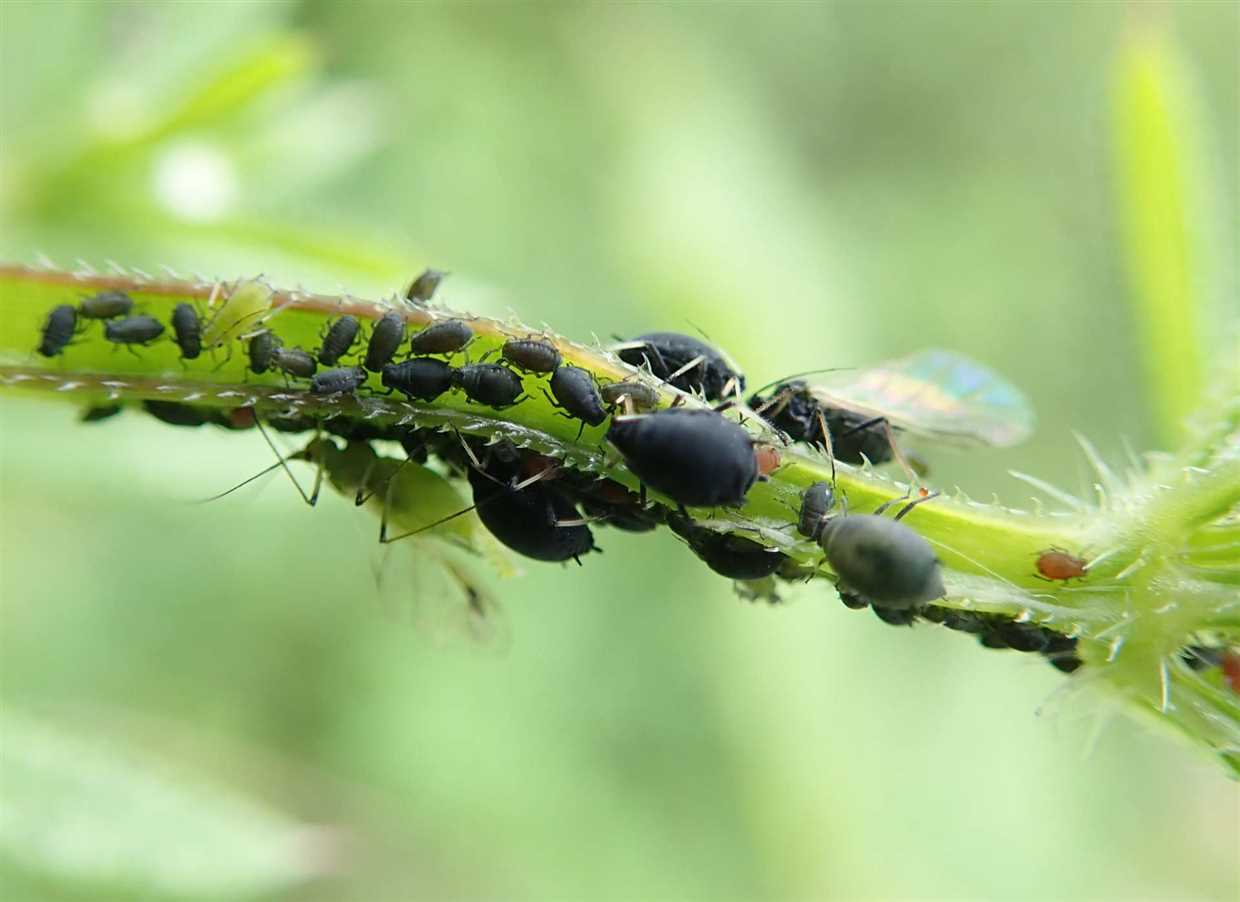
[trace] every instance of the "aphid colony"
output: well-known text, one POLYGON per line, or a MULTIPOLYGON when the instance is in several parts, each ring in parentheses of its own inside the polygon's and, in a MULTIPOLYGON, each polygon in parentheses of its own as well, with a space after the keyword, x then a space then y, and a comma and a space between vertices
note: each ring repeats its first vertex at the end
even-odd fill
MULTIPOLYGON (((740 507, 752 486, 780 465, 780 453, 720 411, 732 405, 743 409, 744 374, 721 352, 695 337, 653 332, 614 346, 620 358, 651 376, 718 407, 660 407, 661 392, 637 377, 600 385, 591 371, 565 362, 558 346, 540 337, 512 337, 479 358, 453 365, 477 338, 468 321, 438 319, 410 334, 405 313, 393 309, 375 320, 368 334, 356 316, 342 314, 327 325, 316 353, 285 346, 276 332, 259 321, 235 335, 244 342, 249 371, 305 380, 311 395, 353 395, 376 373, 385 389, 425 403, 457 389, 469 402, 499 410, 521 403, 536 389, 582 430, 610 421, 604 438, 643 485, 639 494, 611 480, 563 468, 555 461, 503 441, 489 444, 460 434, 299 415, 256 417, 249 407, 227 411, 166 401, 145 401, 142 408, 165 424, 192 427, 207 425, 316 433, 309 446, 291 457, 318 465, 315 489, 302 497, 313 505, 322 478, 357 487, 358 499, 391 496, 390 486, 374 484, 373 472, 394 480, 406 464, 377 456, 369 441, 399 441, 409 461, 421 464, 432 454, 455 474, 467 477, 474 505, 430 524, 409 527, 385 501, 379 537, 384 544, 438 527, 470 510, 499 542, 526 558, 555 562, 575 560, 596 549, 592 524, 643 533, 666 523, 711 570, 738 581, 801 577, 807 571, 787 555, 756 540, 714 530, 691 515, 688 508, 740 507), (400 535, 388 535, 389 514, 405 529, 400 535), (647 487, 671 503, 646 499, 647 487), (371 461, 359 474, 357 460, 371 461)), ((998 377, 952 354, 930 352, 817 383, 788 378, 752 394, 747 405, 786 441, 819 445, 832 461, 879 463, 900 455, 891 426, 939 439, 998 445, 1016 442, 1028 432, 1027 404, 998 377)), ((869 607, 887 624, 909 625, 919 618, 978 635, 982 644, 1044 654, 1065 673, 1080 666, 1073 638, 997 615, 962 612, 929 604, 945 594, 939 560, 927 540, 901 520, 934 494, 911 500, 894 516, 837 509, 836 486, 825 482, 810 486, 801 496, 797 527, 801 536, 819 546, 845 606, 869 607)), ((132 313, 134 302, 122 292, 103 292, 74 305, 60 305, 49 313, 37 351, 45 356, 61 354, 86 320, 102 319, 105 339, 119 345, 149 344, 162 336, 166 327, 152 316, 132 313)), ((171 313, 172 338, 185 361, 223 344, 190 304, 181 303, 171 313)), ((1040 554, 1036 568, 1041 579, 1084 578, 1084 563, 1058 548, 1040 554)), ((442 275, 428 270, 405 293, 414 304, 427 301, 442 275)), ((106 404, 86 411, 85 422, 110 418, 120 406, 106 404)))

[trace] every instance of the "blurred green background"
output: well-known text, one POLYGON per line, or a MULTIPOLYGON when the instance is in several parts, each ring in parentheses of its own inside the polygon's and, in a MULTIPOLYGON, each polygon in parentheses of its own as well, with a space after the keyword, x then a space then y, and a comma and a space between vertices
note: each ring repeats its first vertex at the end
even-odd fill
MULTIPOLYGON (((506 649, 442 642, 408 625, 421 565, 398 547, 382 562, 373 518, 334 496, 310 512, 281 480, 208 506, 191 504, 270 463, 258 435, 180 431, 132 413, 98 426, 78 426, 73 408, 6 395, 0 401, 0 596, 3 606, 0 888, 7 898, 636 898, 1236 899, 1240 798, 1215 765, 1125 719, 1113 703, 1076 690, 1048 666, 925 626, 906 632, 840 606, 825 587, 795 588, 781 608, 747 605, 673 540, 599 532, 605 552, 580 569, 535 564, 499 588, 512 633, 506 649)), ((1041 419, 1036 439, 1016 450, 958 455, 930 448, 936 484, 1021 505, 1029 490, 1005 474, 1015 467, 1081 493, 1091 479, 1071 432, 1082 430, 1112 463, 1161 441, 1142 364, 1158 354, 1137 319, 1116 169, 1115 87, 1135 34, 1155 35, 1183 102, 1194 202, 1190 212, 1202 345, 1235 301, 1240 7, 1232 3, 841 3, 757 5, 273 3, 0 4, 0 257, 120 263, 386 295, 427 264, 452 271, 440 299, 454 307, 548 323, 573 338, 699 326, 743 363, 753 385, 809 367, 864 364, 929 346, 948 346, 992 364, 1031 394, 1041 419)))

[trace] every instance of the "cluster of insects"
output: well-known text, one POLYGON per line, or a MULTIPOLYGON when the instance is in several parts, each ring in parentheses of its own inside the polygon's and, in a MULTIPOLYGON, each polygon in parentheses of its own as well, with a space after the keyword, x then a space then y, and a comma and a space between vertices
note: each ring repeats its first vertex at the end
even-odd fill
MULTIPOLYGON (((962 445, 1006 445, 1021 440, 1031 429, 1031 415, 1022 396, 996 375, 956 355, 934 350, 865 369, 785 378, 744 397, 745 377, 725 353, 692 336, 656 331, 613 346, 617 357, 648 375, 600 385, 593 372, 565 361, 558 345, 539 336, 510 337, 472 361, 467 351, 479 336, 465 319, 438 319, 411 333, 404 312, 391 309, 365 330, 357 316, 342 315, 329 322, 315 351, 286 347, 275 331, 260 325, 243 334, 249 371, 306 380, 310 396, 355 394, 376 374, 385 390, 428 403, 455 389, 473 403, 499 410, 521 403, 536 389, 582 430, 607 424, 605 442, 640 482, 640 492, 503 441, 489 443, 457 433, 410 427, 381 427, 343 416, 257 415, 249 406, 230 410, 166 401, 144 401, 145 412, 170 425, 260 429, 279 459, 269 470, 299 459, 316 465, 315 487, 308 493, 293 479, 306 503, 315 504, 322 480, 354 489, 359 503, 377 497, 381 503, 380 541, 385 544, 440 528, 471 510, 496 540, 524 557, 549 562, 578 561, 597 549, 592 526, 644 533, 666 524, 712 571, 738 581, 803 577, 806 565, 758 540, 718 531, 689 509, 739 507, 755 484, 780 466, 779 444, 755 438, 743 424, 746 416, 761 417, 783 444, 801 442, 820 448, 832 461, 877 464, 894 459, 909 469, 895 435, 898 431, 962 445), (401 481, 432 457, 469 485, 473 504, 427 524, 402 499, 401 481), (266 430, 315 434, 305 449, 285 458, 271 441, 266 430), (406 459, 384 457, 371 446, 376 440, 400 443, 406 459), (658 382, 679 390, 667 407, 658 382), (685 406, 681 392, 706 403, 685 406), (740 422, 723 414, 731 407, 741 412, 740 422)), ((903 521, 920 505, 937 497, 924 490, 889 517, 890 502, 871 512, 849 511, 833 480, 808 486, 799 497, 796 528, 801 538, 816 545, 833 574, 842 603, 851 608, 870 608, 886 624, 907 625, 921 619, 977 635, 984 646, 1040 653, 1066 673, 1081 665, 1074 638, 998 615, 956 611, 931 604, 946 593, 940 563, 931 544, 903 521)), ((46 356, 59 355, 88 320, 102 320, 105 338, 118 344, 150 344, 166 331, 155 317, 133 314, 134 301, 123 292, 109 291, 50 311, 37 351, 46 356)), ((169 325, 183 359, 195 359, 209 346, 196 308, 183 302, 173 309, 169 325)), ((1086 562, 1062 548, 1037 552, 1034 575, 1050 581, 1086 578, 1086 562)), ((404 297, 416 305, 429 299, 443 274, 429 270, 409 285, 404 297)), ((104 404, 86 411, 85 421, 105 420, 121 408, 104 404)))

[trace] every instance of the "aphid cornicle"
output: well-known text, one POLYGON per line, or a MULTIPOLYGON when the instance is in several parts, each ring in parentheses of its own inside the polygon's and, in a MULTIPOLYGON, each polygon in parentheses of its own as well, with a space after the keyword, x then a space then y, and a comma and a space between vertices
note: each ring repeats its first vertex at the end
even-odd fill
POLYGON ((479 519, 501 543, 523 556, 542 561, 561 562, 573 559, 580 563, 580 556, 594 549, 593 534, 585 524, 565 525, 560 524, 579 520, 580 516, 571 500, 552 485, 538 481, 519 490, 513 488, 513 480, 518 474, 517 465, 496 460, 487 465, 485 473, 470 468, 468 475, 479 519))
POLYGON ((583 425, 596 426, 601 425, 608 417, 592 373, 582 368, 570 365, 564 365, 556 369, 550 380, 550 392, 555 404, 569 416, 582 421, 583 425))
POLYGON ((432 298, 438 286, 446 276, 446 272, 436 270, 428 268, 412 281, 405 293, 405 298, 416 303, 426 303, 432 298))
POLYGON ((43 356, 52 357, 61 354, 75 333, 77 326, 77 309, 70 305, 59 305, 51 310, 43 327, 40 343, 36 351, 43 356))
POLYGON ((352 394, 366 382, 368 375, 362 367, 345 367, 325 370, 318 372, 311 378, 310 387, 310 393, 319 395, 342 394, 352 394))
POLYGON ((201 331, 201 323, 196 309, 190 303, 179 303, 174 308, 170 319, 174 335, 174 339, 181 352, 181 357, 186 360, 195 359, 200 356, 202 350, 201 331))
POLYGON ((357 338, 360 330, 360 324, 356 317, 349 315, 344 315, 332 322, 324 338, 318 354, 318 362, 325 366, 335 366, 341 357, 351 349, 357 338))
POLYGON ((317 363, 314 356, 303 350, 296 348, 286 348, 278 346, 272 350, 270 361, 272 367, 288 375, 300 378, 311 378, 317 370, 317 363))
POLYGON ((671 514, 668 518, 668 526, 686 541, 695 554, 713 571, 723 576, 739 580, 752 580, 761 579, 774 573, 788 559, 786 555, 744 537, 724 533, 698 526, 690 519, 679 514, 671 514))
POLYGON ((382 383, 386 387, 398 390, 412 399, 429 401, 437 398, 452 387, 453 368, 444 361, 433 358, 417 357, 399 363, 386 365, 382 371, 382 383))
POLYGON ((164 324, 150 315, 139 315, 120 319, 111 319, 104 322, 105 337, 113 343, 130 345, 137 344, 145 345, 159 338, 165 330, 164 324))
POLYGON ((523 399, 523 384, 521 378, 511 370, 499 364, 469 364, 453 371, 453 384, 465 392, 471 401, 499 409, 511 406, 523 399))
POLYGON ((873 604, 894 608, 909 607, 941 597, 945 594, 939 560, 925 538, 903 523, 874 514, 847 514, 828 519, 820 532, 819 541, 830 565, 846 589, 867 599, 873 604))
POLYGON ((758 474, 752 438, 742 427, 711 410, 681 409, 660 410, 654 413, 614 418, 606 436, 620 451, 630 469, 646 485, 685 506, 736 505, 742 503, 758 474))
POLYGON ((512 339, 505 342, 501 350, 502 357, 520 369, 533 373, 553 373, 561 364, 562 356, 557 348, 549 342, 536 339, 512 339))
POLYGON ((248 345, 248 353, 251 371, 257 374, 263 374, 271 368, 275 351, 280 345, 280 340, 274 333, 268 330, 264 330, 250 337, 248 345))
POLYGON ((440 355, 453 354, 462 350, 469 344, 473 337, 473 329, 462 320, 443 320, 432 324, 413 334, 410 340, 410 351, 416 355, 440 355))
POLYGON ((79 313, 82 317, 90 319, 108 319, 127 315, 133 307, 134 301, 128 294, 122 291, 104 291, 87 298, 83 299, 79 307, 79 313))
POLYGON ((364 368, 372 372, 381 372, 383 367, 391 362, 404 339, 406 331, 406 323, 404 317, 398 312, 391 310, 374 323, 364 362, 364 368))
POLYGON ((684 391, 700 393, 708 400, 720 400, 727 394, 740 392, 744 388, 745 378, 720 350, 694 337, 672 332, 655 332, 641 335, 619 347, 616 352, 621 359, 633 366, 647 365, 654 376, 684 391))

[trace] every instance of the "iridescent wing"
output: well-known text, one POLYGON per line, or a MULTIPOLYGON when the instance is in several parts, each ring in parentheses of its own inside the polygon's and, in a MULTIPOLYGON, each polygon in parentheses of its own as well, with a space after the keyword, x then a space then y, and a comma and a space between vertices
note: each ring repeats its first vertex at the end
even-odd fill
POLYGON ((945 443, 969 446, 984 445, 1004 447, 1020 443, 1031 434, 1035 419, 1026 395, 986 366, 956 353, 931 349, 865 369, 840 371, 808 381, 808 389, 824 405, 848 409, 867 416, 883 417, 904 430, 945 443))

